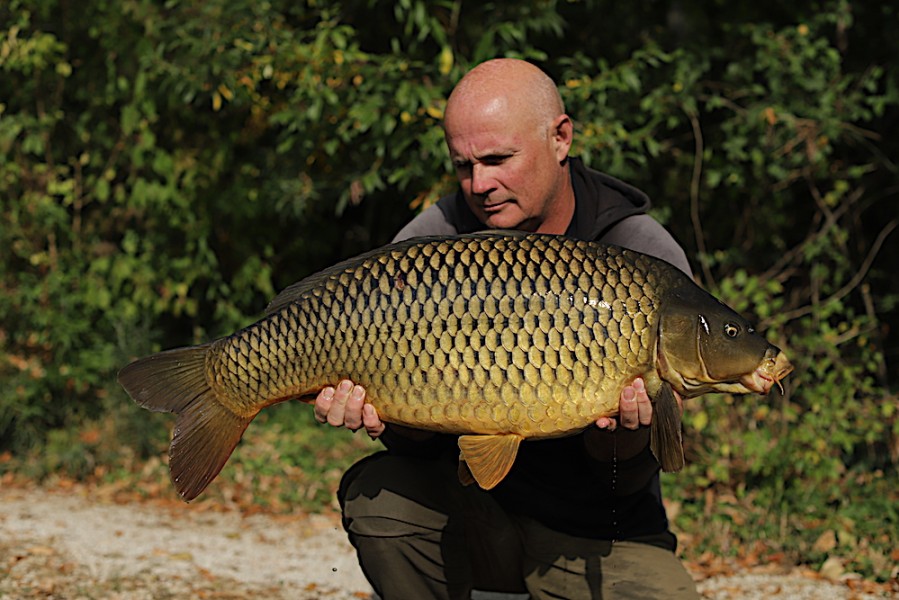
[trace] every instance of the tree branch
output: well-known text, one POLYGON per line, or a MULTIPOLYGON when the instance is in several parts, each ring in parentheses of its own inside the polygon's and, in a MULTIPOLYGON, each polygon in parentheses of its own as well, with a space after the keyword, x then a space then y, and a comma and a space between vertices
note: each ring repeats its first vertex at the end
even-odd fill
MULTIPOLYGON (((885 240, 899 224, 899 219, 893 219, 881 230, 873 244, 861 266, 854 276, 842 287, 833 294, 824 300, 824 302, 840 300, 847 295, 861 283, 866 275, 885 240)), ((787 322, 812 313, 814 309, 815 303, 780 314, 787 322)))
POLYGON ((704 280, 706 286, 715 287, 714 279, 709 266, 705 241, 699 210, 699 193, 703 163, 703 151, 704 145, 702 133, 698 117, 691 111, 683 107, 682 108, 690 121, 693 132, 694 142, 694 162, 690 190, 691 219, 697 246, 699 260, 704 280))

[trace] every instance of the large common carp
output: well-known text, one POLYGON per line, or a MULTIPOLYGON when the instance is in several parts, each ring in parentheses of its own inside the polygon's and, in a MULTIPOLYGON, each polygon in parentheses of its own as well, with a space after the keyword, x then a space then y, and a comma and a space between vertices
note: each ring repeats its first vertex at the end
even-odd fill
POLYGON ((637 376, 643 377, 654 406, 651 446, 665 471, 683 467, 680 416, 673 391, 688 398, 712 391, 765 393, 793 369, 784 354, 754 331, 747 322, 667 262, 621 248, 550 235, 492 232, 472 235, 405 240, 347 260, 288 287, 271 303, 263 319, 231 335, 199 346, 166 351, 138 360, 121 370, 118 379, 135 401, 150 410, 177 413, 170 453, 170 469, 176 489, 186 501, 195 498, 221 470, 249 423, 263 407, 292 398, 310 400, 324 387, 346 378, 364 386, 367 399, 385 422, 459 435, 460 458, 483 489, 491 489, 508 473, 522 439, 560 437, 582 431, 600 417, 617 414, 620 391, 637 376))

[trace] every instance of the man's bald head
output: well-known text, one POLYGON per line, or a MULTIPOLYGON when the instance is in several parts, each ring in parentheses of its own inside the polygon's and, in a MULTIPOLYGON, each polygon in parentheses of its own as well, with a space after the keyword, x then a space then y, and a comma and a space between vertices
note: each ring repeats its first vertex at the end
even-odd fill
POLYGON ((553 120, 564 112, 564 105, 554 81, 534 64, 518 59, 500 58, 484 62, 469 71, 458 83, 449 97, 445 113, 446 126, 450 126, 454 118, 477 114, 487 114, 500 111, 513 116, 521 122, 533 123, 541 135, 546 135, 553 120))
POLYGON ((497 59, 480 64, 461 79, 448 100, 444 123, 445 140, 465 199, 475 216, 488 228, 513 229, 559 234, 564 233, 573 216, 575 203, 567 159, 573 136, 572 124, 564 109, 558 90, 552 80, 534 65, 521 60, 497 59))

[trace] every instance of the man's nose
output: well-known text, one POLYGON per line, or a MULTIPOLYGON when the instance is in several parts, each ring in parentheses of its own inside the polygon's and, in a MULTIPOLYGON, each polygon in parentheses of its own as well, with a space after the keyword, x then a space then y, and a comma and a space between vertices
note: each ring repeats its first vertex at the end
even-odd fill
POLYGON ((482 164, 474 163, 471 169, 471 193, 477 195, 488 195, 495 187, 493 180, 489 173, 489 168, 482 164))

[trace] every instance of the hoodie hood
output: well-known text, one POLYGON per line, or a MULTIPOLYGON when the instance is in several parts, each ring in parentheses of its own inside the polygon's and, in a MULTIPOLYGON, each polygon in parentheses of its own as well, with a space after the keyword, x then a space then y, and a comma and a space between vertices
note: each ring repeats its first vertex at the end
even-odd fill
POLYGON ((570 169, 576 201, 575 213, 566 233, 570 237, 586 240, 598 240, 616 224, 628 217, 646 213, 651 205, 649 197, 639 189, 609 175, 586 167, 581 159, 572 157, 570 161, 570 169))
MULTIPOLYGON (((576 239, 591 240, 598 240, 617 223, 630 216, 646 213, 651 205, 649 198, 644 192, 616 178, 586 167, 581 159, 569 156, 570 172, 576 202, 575 213, 565 234, 576 239)), ((468 206, 461 191, 442 198, 436 203, 447 224, 452 224, 455 233, 465 234, 483 230, 486 226, 480 222, 468 206)))

